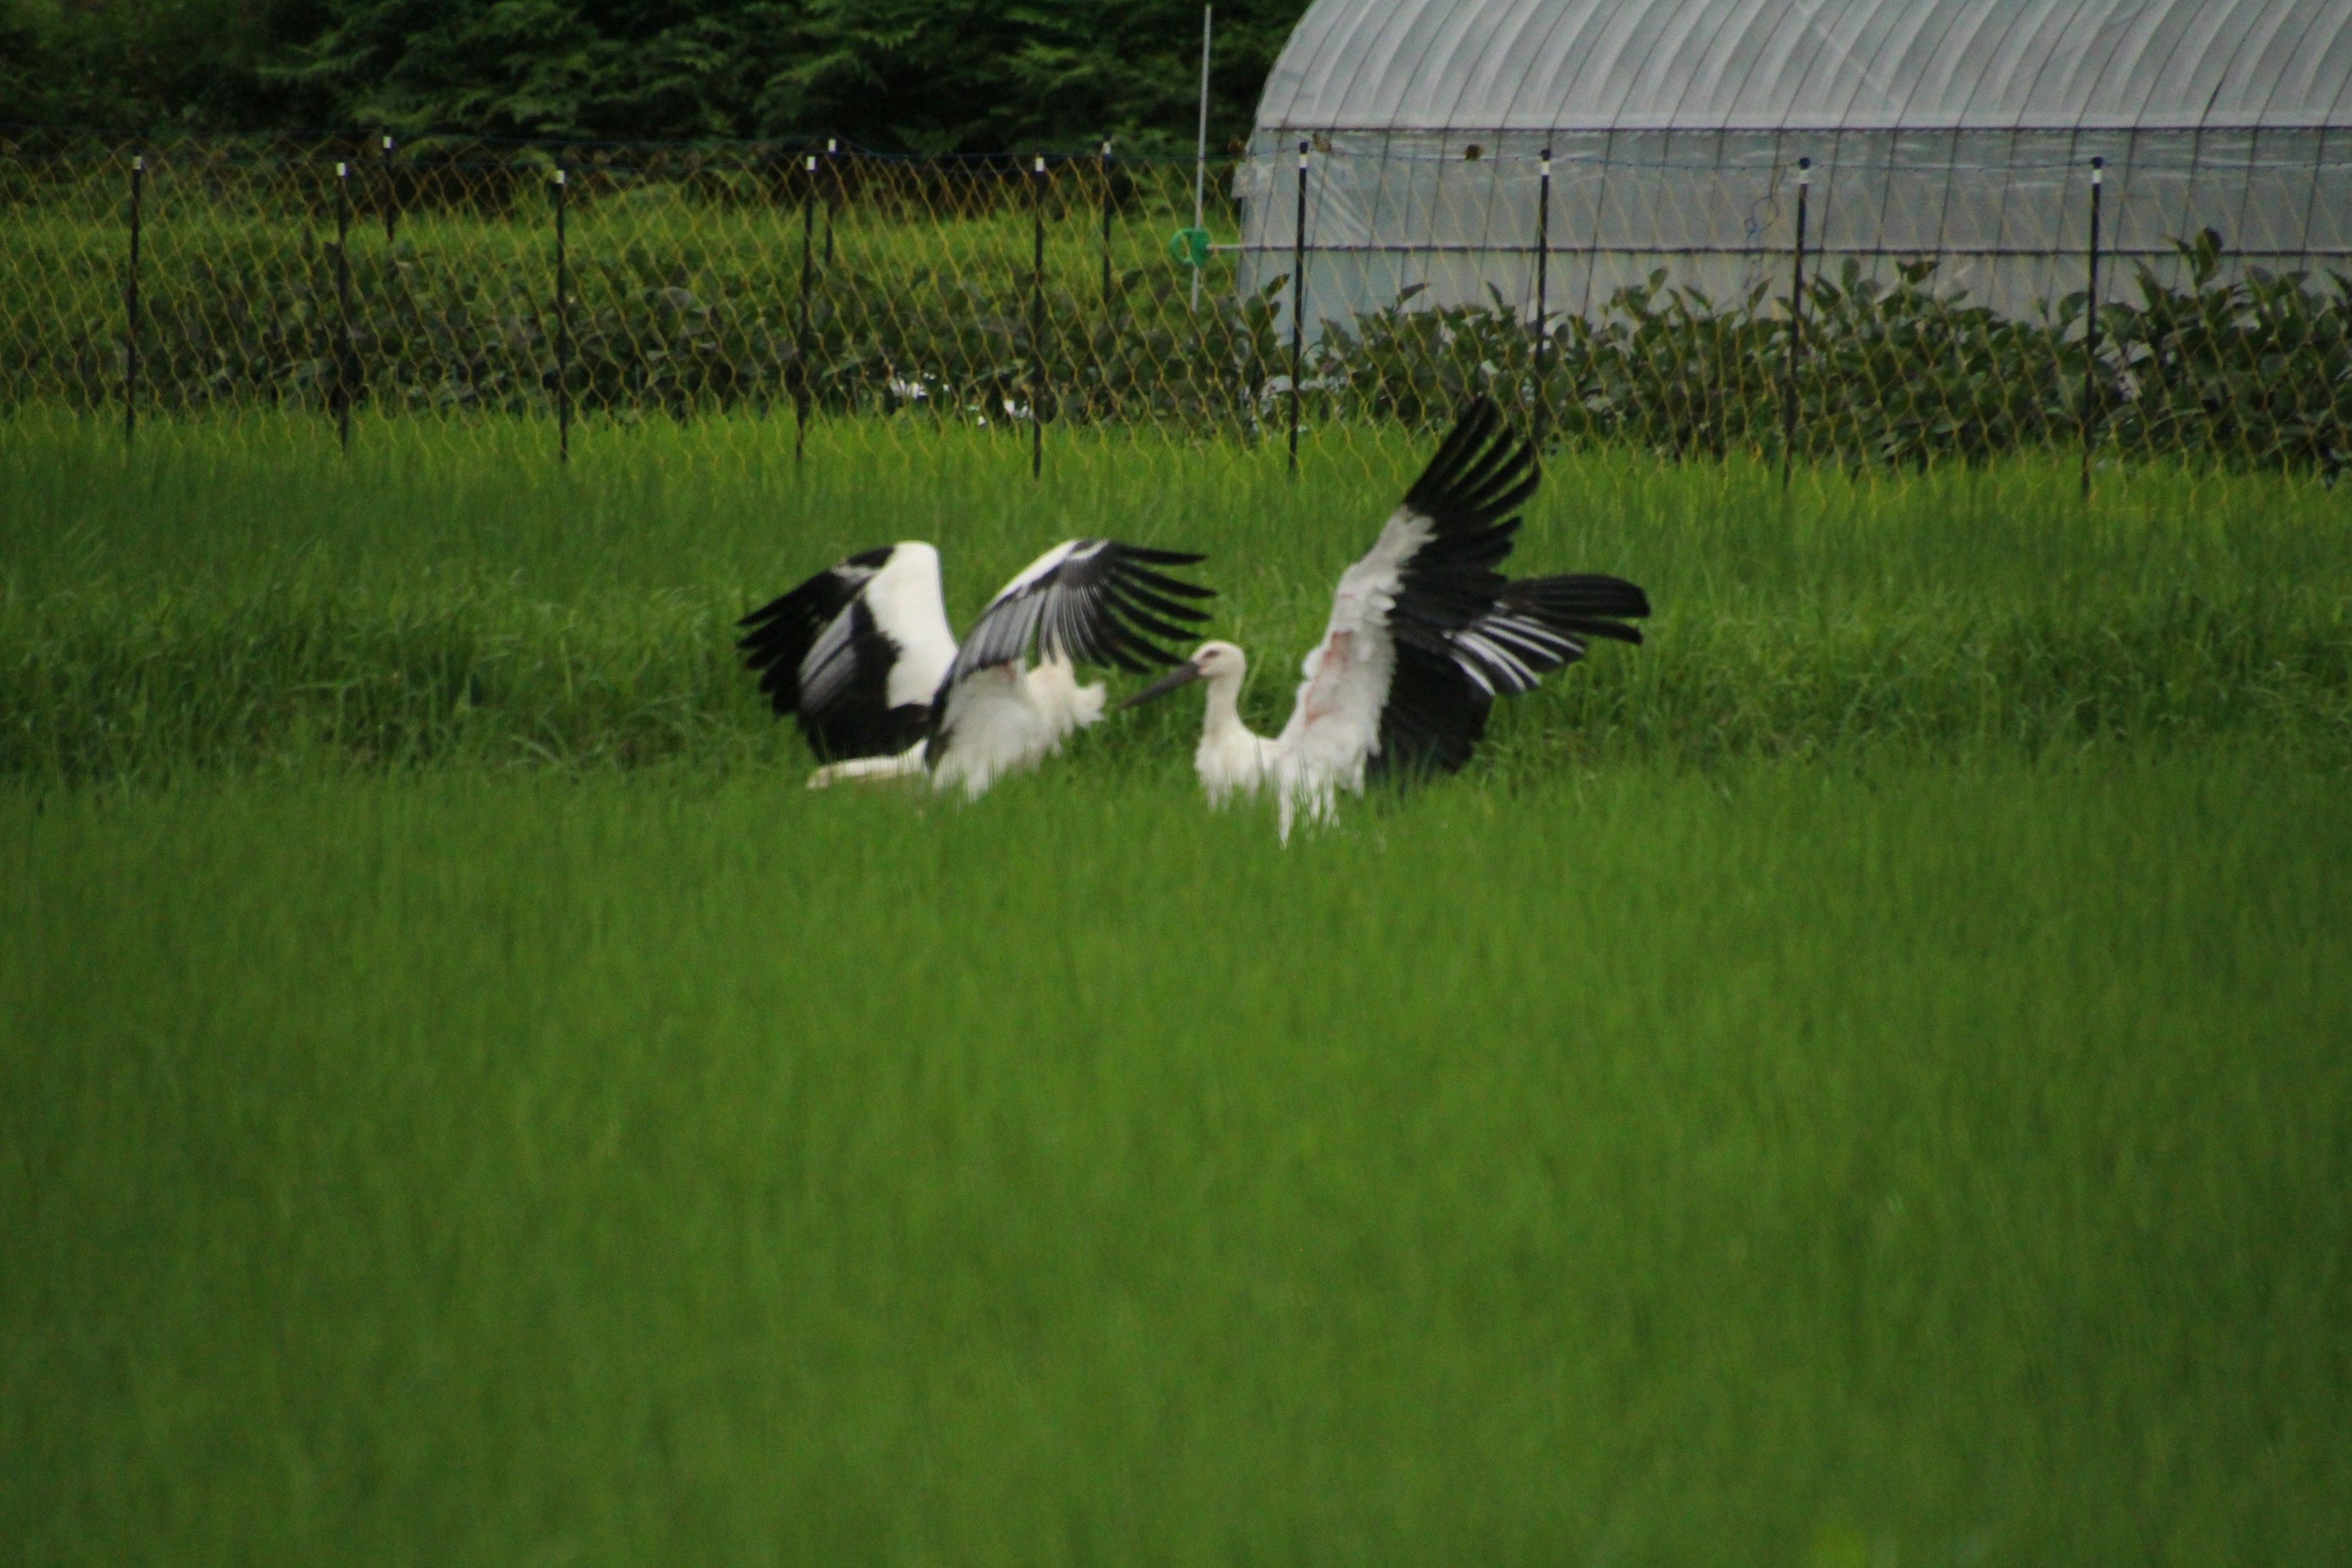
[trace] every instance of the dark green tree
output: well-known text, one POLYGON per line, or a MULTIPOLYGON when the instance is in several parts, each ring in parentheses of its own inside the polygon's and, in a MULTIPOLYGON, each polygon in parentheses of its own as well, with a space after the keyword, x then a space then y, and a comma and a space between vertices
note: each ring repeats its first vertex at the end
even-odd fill
POLYGON ((144 131, 285 125, 309 107, 264 76, 267 63, 316 37, 331 21, 326 0, 0 0, 0 122, 144 131))
MULTIPOLYGON (((698 141, 842 135, 864 146, 900 152, 986 152, 1083 147, 1108 134, 1135 153, 1188 149, 1192 138, 1201 8, 1192 0, 0 0, 0 121, 142 130, 316 127, 429 135, 698 141)), ((1220 147, 1246 132, 1265 75, 1306 0, 1232 0, 1219 6, 1212 131, 1220 147)))

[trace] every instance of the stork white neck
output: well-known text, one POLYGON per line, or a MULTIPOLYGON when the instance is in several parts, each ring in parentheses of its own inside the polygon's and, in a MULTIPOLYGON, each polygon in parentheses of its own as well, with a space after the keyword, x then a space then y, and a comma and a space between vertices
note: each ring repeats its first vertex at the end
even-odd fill
POLYGON ((1229 643, 1211 642, 1197 651, 1191 664, 1206 688, 1203 726, 1195 754, 1196 769, 1212 803, 1221 803, 1237 794, 1247 795, 1267 781, 1274 763, 1274 744, 1251 731, 1241 719, 1237 703, 1246 676, 1246 660, 1241 649, 1229 643))
POLYGON ((1219 740, 1235 732, 1245 734, 1251 733, 1238 713, 1238 700, 1244 679, 1244 672, 1237 654, 1232 665, 1222 665, 1203 678, 1206 692, 1203 734, 1205 739, 1219 740))

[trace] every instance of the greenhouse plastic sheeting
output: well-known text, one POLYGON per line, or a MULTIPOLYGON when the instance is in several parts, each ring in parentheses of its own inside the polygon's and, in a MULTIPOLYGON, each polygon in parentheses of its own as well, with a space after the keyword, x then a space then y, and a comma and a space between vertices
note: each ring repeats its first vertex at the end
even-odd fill
POLYGON ((1717 300, 1758 286, 1786 294, 1800 158, 1811 158, 1807 246, 1833 276, 1848 258, 1883 278, 1898 258, 1936 259, 1937 289, 1962 289, 2005 314, 2027 315, 2084 286, 2092 157, 2104 158, 2105 295, 2142 265, 2174 279, 2172 241, 2210 226, 2222 233, 2234 264, 2279 270, 2352 267, 2352 5, 2332 0, 1321 0, 1305 16, 1270 77, 1236 194, 1244 202, 1240 287, 1255 290, 1293 270, 1300 142, 1306 141, 1307 320, 1344 321, 1423 284, 1415 305, 1504 303, 1525 313, 1535 305, 1541 153, 1552 153, 1546 304, 1552 311, 1590 311, 1658 271, 1717 300))

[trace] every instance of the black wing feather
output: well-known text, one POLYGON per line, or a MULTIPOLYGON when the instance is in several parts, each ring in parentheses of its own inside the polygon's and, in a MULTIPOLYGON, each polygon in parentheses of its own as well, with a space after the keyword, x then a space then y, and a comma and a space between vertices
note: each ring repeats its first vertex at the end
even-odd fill
POLYGON ((858 552, 816 574, 738 621, 744 633, 737 645, 778 715, 792 714, 812 749, 829 759, 895 754, 921 740, 929 721, 929 708, 921 704, 887 705, 887 675, 900 650, 877 626, 862 596, 865 585, 888 561, 895 547, 884 546, 858 552), (803 674, 811 654, 836 622, 845 622, 823 669, 806 672, 818 678, 804 684, 803 674))
POLYGON ((1622 618, 1648 616, 1650 607, 1643 590, 1622 579, 1598 574, 1573 574, 1507 583, 1489 609, 1447 637, 1451 655, 1473 685, 1492 695, 1512 695, 1532 689, 1543 675, 1585 657, 1590 638, 1599 637, 1638 645, 1643 641, 1639 629, 1624 624, 1622 618))
POLYGON ((1400 645, 1381 724, 1381 750, 1370 761, 1367 771, 1372 780, 1432 772, 1454 773, 1467 762, 1483 735, 1493 699, 1476 687, 1447 651, 1400 645))
POLYGON ((1205 559, 1201 554, 1145 549, 1108 540, 1078 540, 1057 565, 992 604, 966 637, 945 679, 950 683, 975 669, 1030 657, 1034 650, 1058 651, 1076 662, 1111 665, 1133 674, 1179 663, 1180 657, 1151 639, 1189 635, 1178 623, 1206 620, 1206 612, 1178 600, 1213 598, 1214 591, 1150 569, 1153 565, 1186 565, 1205 559))
POLYGON ((967 635, 932 701, 927 753, 934 762, 945 741, 946 694, 959 680, 983 668, 1028 658, 1034 652, 1058 653, 1076 663, 1108 665, 1135 675, 1180 663, 1181 657, 1153 639, 1189 637, 1189 625, 1207 619, 1207 612, 1182 601, 1213 598, 1215 591, 1151 568, 1192 565, 1206 558, 1199 553, 1150 549, 1102 539, 1075 540, 1060 563, 1019 588, 1000 594, 967 635))
POLYGON ((815 574, 737 622, 745 634, 737 642, 748 668, 761 676, 760 687, 780 716, 796 711, 800 700, 799 668, 824 632, 850 605, 868 580, 887 563, 894 547, 883 546, 859 552, 815 574))
POLYGON ((1588 637, 1640 643, 1640 633, 1622 621, 1650 613, 1643 590, 1618 578, 1583 574, 1511 583, 1499 573, 1514 546, 1520 521, 1512 513, 1534 493, 1541 479, 1536 449, 1510 435, 1496 406, 1481 397, 1467 407, 1404 499, 1404 507, 1431 520, 1433 536, 1403 563, 1389 619, 1397 662, 1381 719, 1381 749, 1370 770, 1376 776, 1408 771, 1454 771, 1465 763, 1483 734, 1495 697, 1531 690, 1542 675, 1584 656, 1588 637))
POLYGON ((1480 396, 1466 408, 1422 475, 1402 499, 1405 506, 1433 520, 1439 537, 1480 531, 1506 516, 1534 494, 1539 483, 1539 468, 1534 446, 1512 440, 1493 401, 1480 396))
POLYGON ((1468 626, 1493 605, 1507 584, 1499 571, 1514 546, 1520 521, 1513 513, 1537 489, 1541 477, 1535 447, 1512 437, 1494 403, 1483 397, 1471 402, 1403 500, 1403 509, 1430 519, 1433 533, 1402 565, 1389 626, 1402 645, 1420 645, 1468 626))
POLYGON ((1381 715, 1380 748, 1367 770, 1372 777, 1457 770, 1467 761, 1484 732, 1493 698, 1463 669, 1453 637, 1491 610, 1508 584, 1498 570, 1514 547, 1520 521, 1511 513, 1536 491, 1540 474, 1534 447, 1511 437, 1495 404, 1482 397, 1469 405, 1403 500, 1405 509, 1430 519, 1433 534, 1403 564, 1387 623, 1396 648, 1394 669, 1381 715))

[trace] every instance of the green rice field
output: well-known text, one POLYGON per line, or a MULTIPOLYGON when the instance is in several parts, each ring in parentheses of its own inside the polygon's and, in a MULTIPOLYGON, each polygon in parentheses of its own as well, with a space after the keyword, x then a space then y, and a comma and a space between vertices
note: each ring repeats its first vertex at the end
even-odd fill
POLYGON ((0 429, 0 1560, 47 1564, 1495 1563, 1883 1565, 2320 1563, 2352 1557, 2352 505, 2317 482, 2161 469, 2100 474, 2086 502, 2065 459, 1874 478, 1564 454, 1529 510, 1516 569, 1616 571, 1651 592, 1648 646, 1610 648, 1503 711, 1471 769, 1276 846, 1271 809, 1206 812, 1188 773, 1197 699, 1118 718, 972 806, 901 790, 806 792, 807 755, 731 663, 730 620, 845 551, 908 536, 940 543, 957 622, 1045 544, 1079 531, 1209 551, 1219 634, 1257 656, 1245 708, 1275 724, 1329 594, 1424 453, 1405 435, 1316 432, 1292 480, 1276 448, 1053 436, 1034 483, 1024 441, 992 432, 821 425, 796 468, 789 425, 584 431, 562 470, 540 426, 360 424, 350 459, 299 418, 120 430, 23 415, 0 429))

